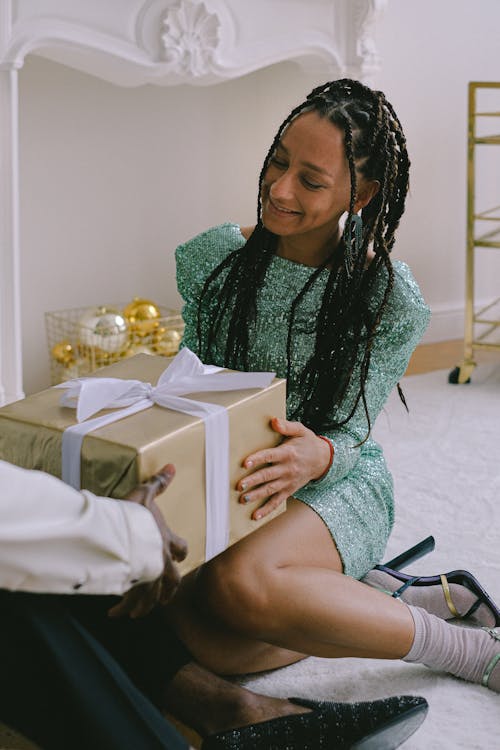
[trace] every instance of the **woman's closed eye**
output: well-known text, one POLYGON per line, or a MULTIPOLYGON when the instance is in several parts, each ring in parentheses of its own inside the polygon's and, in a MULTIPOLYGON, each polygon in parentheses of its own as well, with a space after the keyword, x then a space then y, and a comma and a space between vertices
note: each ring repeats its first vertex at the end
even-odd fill
POLYGON ((279 169, 283 169, 283 170, 288 168, 288 164, 285 160, 281 158, 276 155, 274 155, 270 158, 270 162, 279 169))
MULTIPOLYGON (((325 186, 319 183, 318 183, 306 175, 301 175, 300 179, 305 188, 313 191, 321 189, 325 186)), ((275 154, 270 158, 270 163, 276 168, 282 171, 286 171, 289 167, 289 163, 283 158, 275 154)))
POLYGON ((312 190, 318 190, 324 187, 322 184, 316 183, 304 176, 301 179, 302 183, 307 189, 312 190))

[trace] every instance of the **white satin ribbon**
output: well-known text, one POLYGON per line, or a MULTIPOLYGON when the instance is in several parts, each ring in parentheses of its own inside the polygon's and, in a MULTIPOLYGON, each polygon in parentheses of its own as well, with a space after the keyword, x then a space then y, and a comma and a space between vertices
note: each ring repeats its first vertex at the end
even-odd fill
POLYGON ((204 365, 193 352, 184 347, 161 375, 156 386, 136 380, 127 380, 112 378, 85 378, 68 381, 57 386, 66 391, 61 398, 60 404, 76 409, 77 423, 64 431, 62 441, 62 480, 79 490, 81 483, 80 475, 81 449, 84 436, 94 430, 148 408, 155 404, 203 419, 205 428, 206 529, 206 560, 210 559, 228 547, 229 531, 229 423, 227 409, 222 406, 180 397, 185 394, 196 392, 224 391, 267 387, 275 377, 274 373, 220 372, 222 368, 204 365), (119 409, 119 411, 88 419, 103 409, 119 409))

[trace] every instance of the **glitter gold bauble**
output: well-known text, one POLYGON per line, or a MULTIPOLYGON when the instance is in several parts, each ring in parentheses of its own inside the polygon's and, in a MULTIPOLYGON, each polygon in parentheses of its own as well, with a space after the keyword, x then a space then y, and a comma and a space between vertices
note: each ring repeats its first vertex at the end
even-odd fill
POLYGON ((92 308, 85 312, 79 322, 79 330, 80 340, 83 345, 108 353, 119 353, 127 347, 129 342, 127 322, 119 311, 113 308, 104 306, 101 306, 96 308, 92 308))
POLYGON ((174 329, 163 329, 163 334, 154 341, 153 348, 156 353, 165 356, 173 356, 178 352, 181 339, 180 333, 174 329))
POLYGON ((75 353, 72 344, 67 340, 63 340, 56 343, 51 350, 51 355, 57 362, 65 367, 68 367, 74 363, 75 359, 75 353))
POLYGON ((158 328, 161 315, 159 307, 150 300, 136 297, 123 309, 123 316, 128 322, 132 335, 136 335, 142 337, 152 333, 158 328))

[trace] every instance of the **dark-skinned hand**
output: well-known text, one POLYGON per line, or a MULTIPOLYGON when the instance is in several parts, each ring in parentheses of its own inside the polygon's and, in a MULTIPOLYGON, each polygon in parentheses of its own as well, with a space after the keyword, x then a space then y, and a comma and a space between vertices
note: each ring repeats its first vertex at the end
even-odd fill
POLYGON ((173 465, 169 464, 164 467, 147 482, 141 484, 133 490, 125 500, 139 504, 148 509, 152 514, 156 522, 163 541, 163 554, 164 568, 160 577, 153 581, 138 584, 125 593, 120 602, 111 608, 108 613, 111 617, 129 616, 135 618, 146 616, 157 604, 163 605, 173 596, 180 582, 180 576, 175 563, 183 560, 187 553, 187 543, 169 529, 155 501, 156 497, 165 490, 172 480, 175 474, 175 469, 173 465))

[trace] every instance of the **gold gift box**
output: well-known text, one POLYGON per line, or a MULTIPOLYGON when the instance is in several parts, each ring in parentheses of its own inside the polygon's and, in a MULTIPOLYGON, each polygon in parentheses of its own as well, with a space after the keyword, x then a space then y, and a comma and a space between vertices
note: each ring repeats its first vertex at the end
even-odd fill
MULTIPOLYGON (((205 561, 205 429, 201 419, 155 405, 150 408, 96 430, 84 437, 81 454, 81 486, 99 495, 123 498, 139 483, 149 478, 167 463, 174 463, 176 475, 172 483, 158 498, 158 504, 169 526, 189 543, 188 557, 180 566, 181 573, 185 574, 205 561)), ((270 417, 275 416, 285 418, 285 380, 275 379, 268 388, 191 394, 192 398, 222 405, 228 409, 230 437, 230 545, 252 532, 284 510, 283 506, 259 521, 251 520, 256 504, 245 505, 238 502, 239 493, 235 489, 236 482, 246 473, 242 466, 243 459, 252 452, 278 444, 279 436, 270 428, 270 417)), ((51 388, 0 409, 0 458, 25 468, 42 470, 61 478, 61 444, 63 431, 76 421, 75 410, 60 406, 61 390, 51 388)), ((95 372, 92 377, 111 377, 140 380, 155 385, 168 363, 165 357, 140 354, 95 372)))

